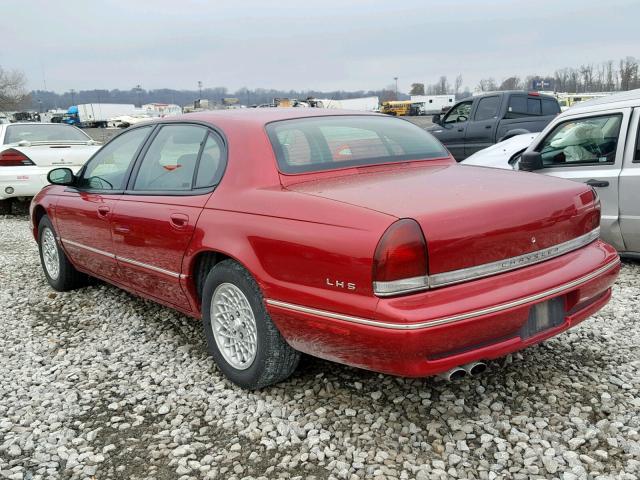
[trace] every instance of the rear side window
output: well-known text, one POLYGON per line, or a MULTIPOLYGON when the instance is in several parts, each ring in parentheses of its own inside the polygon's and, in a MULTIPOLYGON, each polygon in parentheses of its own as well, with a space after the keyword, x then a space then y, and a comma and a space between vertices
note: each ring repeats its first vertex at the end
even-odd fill
POLYGON ((527 113, 527 103, 525 95, 513 95, 510 99, 508 111, 512 113, 527 113))
POLYGON ((533 115, 541 115, 542 113, 541 104, 541 100, 538 98, 533 98, 529 97, 528 99, 527 97, 527 113, 533 115))
POLYGON ((495 118, 498 114, 498 110, 500 103, 500 96, 493 96, 491 97, 486 97, 479 100, 478 104, 477 109, 474 116, 474 120, 478 121, 490 119, 495 118))
POLYGON ((223 146, 222 141, 219 136, 210 131, 204 146, 198 166, 194 188, 204 188, 217 185, 220 181, 224 172, 225 164, 223 156, 223 146))
POLYGON ((186 191, 191 190, 200 150, 209 135, 205 128, 191 125, 167 125, 162 127, 153 140, 142 161, 134 183, 133 190, 150 191, 186 191))
POLYGON ((560 107, 557 101, 550 99, 542 99, 542 115, 555 115, 560 113, 560 107))
POLYGON ((356 166, 361 166, 403 161, 445 158, 450 156, 442 144, 431 135, 417 126, 402 120, 380 116, 331 116, 280 121, 268 124, 266 128, 274 150, 280 170, 285 173, 302 173, 356 166))

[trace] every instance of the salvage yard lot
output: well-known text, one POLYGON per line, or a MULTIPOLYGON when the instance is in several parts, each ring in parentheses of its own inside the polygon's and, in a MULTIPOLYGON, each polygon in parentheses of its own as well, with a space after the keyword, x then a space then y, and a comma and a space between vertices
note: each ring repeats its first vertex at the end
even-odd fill
POLYGON ((398 379, 306 357, 291 380, 257 392, 245 392, 224 379, 207 355, 199 322, 103 283, 69 293, 56 293, 46 284, 26 216, 0 218, 0 478, 119 478, 126 479, 223 478, 447 478, 640 478, 640 311, 640 263, 625 261, 610 304, 577 328, 519 354, 502 369, 495 361, 484 375, 452 383, 435 380, 398 379))

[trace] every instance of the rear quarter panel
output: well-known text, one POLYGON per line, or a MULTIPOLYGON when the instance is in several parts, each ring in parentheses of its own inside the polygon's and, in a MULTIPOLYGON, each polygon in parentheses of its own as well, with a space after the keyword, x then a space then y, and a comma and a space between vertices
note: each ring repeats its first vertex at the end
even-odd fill
MULTIPOLYGON (((228 142, 228 165, 223 179, 208 201, 199 219, 190 245, 183 261, 183 271, 192 274, 199 253, 209 251, 219 252, 237 260, 254 276, 266 298, 358 315, 372 314, 378 299, 372 295, 372 258, 378 241, 386 229, 396 218, 389 215, 336 201, 294 192, 282 187, 273 150, 263 127, 247 127, 247 123, 229 124, 224 129, 228 142), (336 281, 355 284, 355 290, 327 285, 327 278, 332 285, 336 281)), ((187 287, 193 291, 193 278, 189 277, 187 287)))
POLYGON ((379 237, 396 218, 352 206, 278 189, 247 192, 237 197, 235 202, 213 195, 199 219, 193 239, 185 257, 187 269, 192 273, 198 253, 206 251, 216 251, 237 260, 251 273, 261 287, 264 297, 354 315, 371 315, 375 310, 377 300, 372 291, 372 259, 379 237))

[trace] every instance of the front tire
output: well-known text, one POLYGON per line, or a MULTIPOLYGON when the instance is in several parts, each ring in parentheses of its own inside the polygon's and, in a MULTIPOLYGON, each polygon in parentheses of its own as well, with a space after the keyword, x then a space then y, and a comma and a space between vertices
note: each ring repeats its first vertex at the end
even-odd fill
POLYGON ((41 263, 46 279, 50 286, 56 290, 61 292, 71 290, 85 285, 89 282, 89 278, 84 274, 76 270, 69 260, 60 246, 55 230, 49 218, 45 214, 40 221, 38 227, 38 243, 41 263))
POLYGON ((296 370, 301 354, 288 345, 272 321, 265 307, 261 291, 253 278, 243 267, 233 260, 226 260, 219 263, 209 272, 204 285, 202 299, 203 324, 209 352, 225 376, 238 386, 249 389, 256 389, 275 384, 287 378, 296 370))

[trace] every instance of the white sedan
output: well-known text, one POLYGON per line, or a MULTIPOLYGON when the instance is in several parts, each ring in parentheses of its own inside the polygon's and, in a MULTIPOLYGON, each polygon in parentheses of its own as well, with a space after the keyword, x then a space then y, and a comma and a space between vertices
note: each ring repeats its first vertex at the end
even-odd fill
POLYGON ((512 169, 518 159, 520 154, 532 143, 533 139, 537 137, 540 133, 527 133, 512 137, 475 153, 459 163, 466 165, 484 166, 493 168, 512 169))
POLYGON ((11 213, 12 200, 32 197, 48 184, 47 175, 50 170, 59 167, 70 167, 75 173, 99 148, 99 144, 77 127, 62 124, 34 123, 24 122, 25 123, 0 124, 0 214, 11 213))

